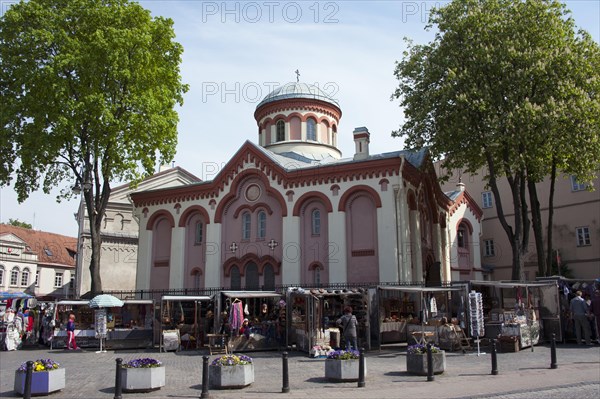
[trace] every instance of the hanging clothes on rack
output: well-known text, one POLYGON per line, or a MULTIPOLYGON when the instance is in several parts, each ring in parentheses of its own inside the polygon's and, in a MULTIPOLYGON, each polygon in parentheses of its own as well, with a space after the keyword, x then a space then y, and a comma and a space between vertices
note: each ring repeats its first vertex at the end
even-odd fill
POLYGON ((236 298, 231 305, 229 317, 229 322, 232 333, 232 335, 236 335, 240 328, 242 324, 244 317, 243 309, 243 305, 242 301, 236 298))

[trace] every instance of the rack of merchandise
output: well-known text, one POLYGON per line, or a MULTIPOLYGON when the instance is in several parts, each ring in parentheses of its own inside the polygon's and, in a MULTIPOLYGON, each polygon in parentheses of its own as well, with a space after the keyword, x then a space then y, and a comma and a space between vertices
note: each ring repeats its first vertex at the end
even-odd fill
POLYGON ((359 347, 371 350, 370 323, 370 298, 367 290, 361 288, 357 289, 334 290, 328 289, 305 289, 297 287, 289 290, 287 294, 288 300, 288 308, 289 328, 288 341, 290 345, 295 345, 297 349, 309 353, 312 357, 324 356, 329 350, 344 346, 342 334, 336 323, 343 314, 343 309, 347 306, 351 307, 358 322, 357 334, 359 347))
POLYGON ((212 308, 213 297, 209 296, 163 295, 161 299, 159 314, 160 323, 159 346, 159 351, 177 351, 181 349, 196 349, 200 347, 208 341, 205 333, 205 323, 214 324, 214 319, 209 316, 213 313, 212 308))
POLYGON ((455 321, 457 330, 465 329, 467 319, 467 288, 465 284, 447 287, 384 286, 377 286, 377 319, 376 328, 373 340, 375 348, 388 342, 406 341, 410 344, 430 342, 439 343, 440 339, 440 329, 442 325, 442 318, 455 321))
POLYGON ((215 314, 219 316, 214 332, 225 336, 228 353, 236 352, 279 349, 286 346, 287 322, 287 310, 285 298, 282 294, 272 291, 222 291, 215 302, 215 314), (239 333, 244 319, 248 319, 248 331, 239 333))
POLYGON ((557 340, 561 340, 560 313, 560 307, 558 287, 555 281, 526 282, 504 281, 470 281, 471 289, 482 293, 482 304, 485 326, 485 338, 498 338, 502 340, 514 340, 518 342, 520 348, 536 345, 541 337, 556 334, 557 340))

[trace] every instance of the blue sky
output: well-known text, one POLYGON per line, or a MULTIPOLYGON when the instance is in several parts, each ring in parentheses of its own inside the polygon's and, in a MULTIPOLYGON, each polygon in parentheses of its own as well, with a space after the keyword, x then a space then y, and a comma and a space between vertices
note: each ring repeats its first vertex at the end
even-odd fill
MULTIPOLYGON (((173 18, 177 39, 184 47, 182 67, 183 80, 191 86, 180 109, 179 140, 175 164, 205 180, 210 180, 246 140, 257 141, 257 127, 253 115, 256 106, 274 87, 297 79, 294 71, 299 70, 301 81, 317 85, 339 101, 343 113, 339 128, 338 143, 344 157, 353 155, 352 131, 355 127, 366 126, 371 134, 371 153, 379 153, 403 148, 401 139, 391 137, 391 131, 397 129, 402 120, 402 113, 397 101, 389 101, 397 83, 393 75, 395 61, 400 60, 405 49, 403 37, 409 37, 419 44, 432 40, 433 33, 424 30, 430 8, 445 3, 440 1, 243 1, 146 0, 139 2, 155 15, 173 18)), ((55 203, 57 191, 49 196, 38 191, 22 204, 18 204, 12 187, 2 187, 0 191, 0 221, 7 222, 11 218, 31 223, 37 229, 76 237, 77 227, 73 214, 77 208, 77 200, 55 203)), ((600 42, 600 2, 592 0, 566 1, 578 26, 588 31, 596 41, 600 42)))

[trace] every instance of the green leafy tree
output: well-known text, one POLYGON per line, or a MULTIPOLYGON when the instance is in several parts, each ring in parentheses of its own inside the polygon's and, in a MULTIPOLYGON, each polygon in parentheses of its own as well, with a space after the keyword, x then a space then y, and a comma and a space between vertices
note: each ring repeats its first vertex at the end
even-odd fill
MULTIPOLYGON (((486 169, 486 181, 494 196, 499 220, 512 247, 512 279, 524 280, 524 258, 528 252, 530 227, 528 193, 532 201, 536 240, 542 240, 541 219, 535 184, 554 170, 577 175, 582 182, 591 182, 600 163, 599 116, 600 69, 598 44, 584 31, 577 31, 564 6, 554 0, 456 0, 441 8, 432 10, 428 27, 436 26, 438 30, 433 41, 425 45, 409 44, 402 61, 397 63, 395 73, 400 85, 393 95, 405 110, 406 122, 393 135, 406 137, 407 146, 415 148, 429 146, 433 156, 444 159, 442 166, 450 171, 463 169, 471 174, 486 169), (498 178, 505 178, 509 184, 514 215, 507 219, 498 188, 498 178)), ((543 244, 538 249, 538 257, 544 258, 543 244)))
POLYGON ((27 229, 32 229, 32 225, 28 223, 20 221, 21 220, 9 218, 9 220, 8 224, 12 226, 21 227, 27 229))
POLYGON ((15 175, 14 187, 21 202, 41 186, 47 194, 55 185, 66 184, 58 199, 71 196, 71 185, 82 187, 90 229, 92 252, 89 268, 91 275, 91 292, 102 292, 100 275, 101 224, 111 191, 111 182, 120 181, 136 182, 152 172, 157 162, 170 162, 175 154, 178 116, 174 108, 182 103, 187 86, 181 83, 180 68, 182 46, 174 41, 173 20, 154 16, 138 4, 123 0, 32 0, 11 5, 0 20, 0 101, 3 108, 0 118, 0 185, 10 185, 15 175))

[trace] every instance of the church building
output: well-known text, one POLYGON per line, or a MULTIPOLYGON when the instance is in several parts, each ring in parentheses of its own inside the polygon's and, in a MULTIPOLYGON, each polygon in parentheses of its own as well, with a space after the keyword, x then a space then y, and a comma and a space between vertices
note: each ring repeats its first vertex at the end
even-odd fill
POLYGON ((309 286, 335 283, 426 282, 434 284, 452 279, 451 241, 457 234, 449 230, 450 211, 455 215, 457 208, 451 199, 441 191, 430 156, 426 150, 370 154, 370 133, 364 126, 354 129, 355 154, 344 159, 336 143, 349 138, 338 132, 342 111, 338 103, 315 86, 294 82, 275 89, 257 105, 254 115, 259 130, 256 142, 246 141, 213 180, 135 192, 131 196, 140 228, 137 261, 136 286, 138 290, 224 287, 228 289, 273 289, 279 285, 309 286))

